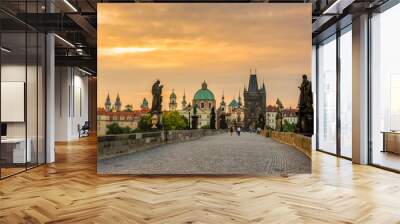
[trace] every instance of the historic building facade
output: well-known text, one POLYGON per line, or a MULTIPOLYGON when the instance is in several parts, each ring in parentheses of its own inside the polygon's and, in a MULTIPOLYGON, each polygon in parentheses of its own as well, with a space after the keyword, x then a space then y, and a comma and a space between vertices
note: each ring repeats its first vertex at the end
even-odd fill
POLYGON ((242 102, 240 93, 237 101, 234 97, 227 106, 226 104, 224 95, 223 94, 220 105, 217 111, 217 128, 221 128, 219 122, 222 114, 225 115, 226 122, 227 126, 227 128, 234 127, 243 127, 244 110, 242 102))
POLYGON ((276 106, 268 105, 266 109, 266 124, 267 128, 274 130, 275 130, 276 124, 276 117, 278 110, 278 108, 276 106))
POLYGON ((119 126, 124 127, 128 127, 132 129, 136 129, 138 127, 138 123, 143 115, 144 115, 150 111, 148 110, 136 110, 128 112, 126 111, 107 111, 103 108, 99 108, 97 112, 97 135, 100 136, 106 135, 107 131, 107 126, 113 123, 117 123, 119 126))
POLYGON ((106 135, 107 131, 107 126, 113 123, 117 123, 120 127, 128 127, 132 129, 136 129, 138 127, 138 123, 143 115, 144 115, 150 111, 148 107, 148 103, 146 99, 144 99, 140 110, 134 110, 130 111, 122 110, 122 102, 118 93, 114 104, 112 104, 109 94, 108 94, 105 101, 104 108, 97 108, 97 135, 99 136, 106 135))
POLYGON ((216 102, 215 97, 212 91, 208 89, 207 83, 204 81, 202 84, 201 89, 198 90, 195 94, 192 101, 192 107, 197 106, 198 126, 200 129, 203 125, 204 126, 210 125, 210 117, 211 109, 214 107, 216 110, 216 102))
POLYGON ((297 114, 298 110, 297 109, 293 109, 290 107, 291 108, 287 108, 283 110, 283 124, 286 121, 291 124, 297 124, 298 118, 297 114))
MULTIPOLYGON (((266 105, 266 88, 264 82, 261 87, 258 86, 257 75, 255 74, 250 74, 248 89, 244 88, 244 128, 246 129, 253 128, 257 128, 258 122, 261 116, 265 121, 266 105)), ((260 127, 263 128, 265 127, 260 127)))
MULTIPOLYGON (((276 106, 268 105, 266 109, 266 127, 270 129, 275 130, 276 128, 276 117, 278 112, 278 108, 276 106)), ((297 124, 297 119, 298 121, 297 114, 297 109, 287 108, 282 110, 282 123, 284 124, 285 120, 286 121, 290 124, 297 124)))

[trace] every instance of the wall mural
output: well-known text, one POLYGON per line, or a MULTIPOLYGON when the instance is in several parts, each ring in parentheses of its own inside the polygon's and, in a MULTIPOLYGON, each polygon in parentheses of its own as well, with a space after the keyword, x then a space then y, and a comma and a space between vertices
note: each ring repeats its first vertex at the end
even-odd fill
POLYGON ((98 173, 105 174, 237 174, 286 176, 311 172, 311 137, 313 133, 313 96, 310 79, 311 65, 311 8, 309 4, 220 4, 98 4, 98 106, 97 119, 98 151, 98 173))

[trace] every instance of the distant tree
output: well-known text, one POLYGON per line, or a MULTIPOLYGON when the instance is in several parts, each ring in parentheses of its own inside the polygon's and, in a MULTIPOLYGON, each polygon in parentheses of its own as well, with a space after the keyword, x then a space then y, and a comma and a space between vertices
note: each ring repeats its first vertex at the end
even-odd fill
POLYGON ((189 123, 187 118, 179 113, 178 111, 167 111, 163 113, 163 121, 164 129, 169 130, 180 130, 187 129, 189 123))
POLYGON ((210 129, 216 129, 215 125, 216 123, 216 116, 215 109, 216 108, 212 107, 210 117, 210 129))
POLYGON ((296 128, 296 124, 292 123, 290 123, 286 120, 284 120, 283 128, 283 132, 294 132, 296 128))
POLYGON ((225 114, 222 113, 220 116, 220 126, 219 124, 220 128, 221 129, 227 129, 227 123, 225 114))
POLYGON ((203 129, 210 129, 210 125, 208 124, 206 125, 204 125, 199 128, 203 129))
POLYGON ((146 114, 142 116, 138 123, 138 127, 137 130, 134 131, 137 132, 150 131, 152 126, 151 118, 151 114, 150 113, 146 113, 146 114))
POLYGON ((109 135, 123 134, 127 134, 132 132, 132 129, 127 126, 126 127, 122 127, 117 123, 114 122, 106 126, 107 128, 106 134, 109 135))
POLYGON ((130 104, 126 104, 128 105, 125 105, 124 111, 127 112, 132 112, 133 110, 133 106, 130 104))

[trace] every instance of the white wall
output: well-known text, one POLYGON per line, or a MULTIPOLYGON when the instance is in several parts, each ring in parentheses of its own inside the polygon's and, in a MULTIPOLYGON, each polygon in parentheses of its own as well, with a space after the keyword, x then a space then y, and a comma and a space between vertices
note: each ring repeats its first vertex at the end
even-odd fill
POLYGON ((79 138, 78 125, 83 125, 88 119, 88 78, 82 75, 85 75, 75 68, 69 67, 56 67, 55 98, 55 141, 68 141, 79 138))
MULTIPOLYGON (((36 162, 37 158, 39 163, 44 163, 45 143, 44 138, 45 132, 44 128, 45 124, 43 109, 44 111, 44 81, 43 79, 44 75, 41 71, 41 67, 32 66, 28 65, 27 67, 23 64, 3 64, 1 67, 1 82, 24 82, 26 85, 26 101, 24 101, 20 112, 24 114, 26 113, 26 120, 19 122, 7 122, 7 138, 24 138, 26 135, 29 140, 30 147, 32 152, 32 162, 36 162)), ((1 110, 12 110, 12 108, 1 108, 1 110)), ((7 95, 2 95, 2 97, 7 97, 7 95)))
MULTIPOLYGON (((32 66, 25 67, 25 65, 11 64, 6 65, 1 65, 1 81, 4 82, 14 82, 14 81, 26 83, 26 72, 28 72, 27 102, 27 107, 33 108, 36 110, 37 101, 36 97, 36 80, 32 79, 31 74, 36 74, 36 67, 32 66)), ((7 122, 7 133, 8 137, 25 137, 25 130, 26 122, 7 122)), ((36 134, 36 123, 37 117, 36 113, 34 113, 28 108, 27 109, 28 131, 28 138, 31 130, 35 130, 35 136, 36 134)), ((8 108, 2 108, 2 110, 6 110, 8 108)))

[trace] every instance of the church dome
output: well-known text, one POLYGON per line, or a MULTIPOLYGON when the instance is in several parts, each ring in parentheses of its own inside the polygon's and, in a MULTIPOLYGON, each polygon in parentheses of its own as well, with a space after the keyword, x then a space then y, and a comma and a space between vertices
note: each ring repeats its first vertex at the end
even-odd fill
POLYGON ((234 99, 233 99, 228 106, 233 108, 237 108, 238 106, 238 102, 234 99))
POLYGON ((204 81, 202 85, 202 88, 197 91, 194 96, 194 100, 215 100, 215 96, 214 95, 207 87, 207 85, 205 81, 204 81))

